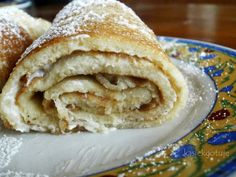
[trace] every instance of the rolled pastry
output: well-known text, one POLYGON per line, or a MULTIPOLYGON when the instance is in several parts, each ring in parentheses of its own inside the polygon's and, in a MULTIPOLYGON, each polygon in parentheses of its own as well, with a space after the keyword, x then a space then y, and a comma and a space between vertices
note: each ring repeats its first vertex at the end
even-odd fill
POLYGON ((93 132, 105 131, 110 128, 134 128, 151 127, 162 123, 175 115, 185 106, 188 90, 185 79, 179 71, 170 61, 159 45, 154 34, 140 19, 132 10, 120 2, 113 0, 76 0, 67 5, 55 18, 50 29, 27 49, 11 75, 3 90, 0 100, 1 117, 6 127, 25 132, 32 130, 44 132, 61 133, 86 130, 93 132))
POLYGON ((7 80, 15 64, 27 47, 37 38, 49 28, 50 23, 44 20, 40 19, 36 19, 30 16, 21 10, 13 7, 6 7, 4 8, 0 8, 0 77, 0 93, 2 88, 7 80))

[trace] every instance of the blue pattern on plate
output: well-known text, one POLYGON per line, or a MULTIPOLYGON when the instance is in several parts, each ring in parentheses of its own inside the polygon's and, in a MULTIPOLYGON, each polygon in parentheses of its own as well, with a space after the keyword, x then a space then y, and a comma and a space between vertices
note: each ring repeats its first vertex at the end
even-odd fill
POLYGON ((235 141, 236 141, 236 133, 235 131, 233 132, 223 132, 215 134, 214 136, 209 139, 208 138, 208 143, 212 145, 217 145, 229 143, 235 141))
POLYGON ((209 54, 205 53, 207 54, 204 53, 204 55, 200 55, 200 59, 205 60, 214 59, 216 56, 216 54, 209 54))
POLYGON ((236 170, 236 159, 235 157, 233 158, 225 163, 224 163, 217 168, 216 171, 214 171, 208 174, 207 177, 224 177, 229 176, 232 172, 236 170))
POLYGON ((231 86, 227 86, 221 89, 220 92, 230 92, 233 88, 233 86, 229 85, 231 86))
POLYGON ((199 48, 194 47, 190 47, 188 50, 190 51, 188 52, 195 52, 199 51, 199 48))
POLYGON ((204 72, 208 74, 210 72, 216 70, 216 67, 214 66, 209 66, 204 68, 204 72))
POLYGON ((161 36, 157 38, 167 41, 171 41, 176 40, 174 41, 178 43, 191 44, 196 45, 207 48, 214 50, 216 50, 224 53, 233 57, 236 57, 236 50, 234 50, 230 48, 215 44, 205 42, 194 40, 184 39, 172 37, 162 36, 161 36))
POLYGON ((210 75, 213 77, 218 77, 222 75, 220 74, 222 74, 224 70, 219 70, 210 75))
POLYGON ((171 157, 174 159, 179 159, 191 156, 196 156, 197 154, 197 153, 194 146, 190 144, 185 144, 187 145, 184 145, 180 147, 171 154, 171 157))

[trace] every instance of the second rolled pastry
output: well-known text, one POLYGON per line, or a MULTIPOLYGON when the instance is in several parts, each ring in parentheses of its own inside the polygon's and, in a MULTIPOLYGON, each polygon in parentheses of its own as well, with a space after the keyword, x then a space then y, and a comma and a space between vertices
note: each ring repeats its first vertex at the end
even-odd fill
POLYGON ((154 34, 136 15, 132 10, 120 2, 112 0, 76 0, 65 7, 57 16, 48 32, 37 40, 24 54, 4 88, 0 100, 0 110, 5 126, 23 132, 27 132, 31 130, 57 132, 67 132, 83 130, 94 132, 103 131, 110 127, 123 128, 137 128, 154 126, 172 117, 185 106, 188 93, 187 85, 181 73, 170 61, 159 45, 154 34))
POLYGON ((41 35, 50 27, 50 23, 42 19, 37 19, 32 17, 23 11, 14 7, 0 7, 0 94, 2 88, 7 80, 13 68, 21 55, 30 44, 41 35))

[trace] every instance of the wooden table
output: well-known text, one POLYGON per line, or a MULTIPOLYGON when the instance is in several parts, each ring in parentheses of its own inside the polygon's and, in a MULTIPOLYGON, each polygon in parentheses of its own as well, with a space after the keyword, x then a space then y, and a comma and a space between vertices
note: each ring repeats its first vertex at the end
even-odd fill
MULTIPOLYGON (((180 3, 161 3, 157 0, 124 0, 141 18, 150 28, 152 28, 157 35, 171 36, 195 39, 200 40, 216 43, 236 49, 236 3, 231 3, 227 4, 221 3, 210 4, 202 3, 188 3, 184 2, 180 3)), ((51 5, 36 7, 31 7, 28 11, 33 15, 42 17, 52 21, 55 15, 63 6, 62 4, 55 4, 51 5)))

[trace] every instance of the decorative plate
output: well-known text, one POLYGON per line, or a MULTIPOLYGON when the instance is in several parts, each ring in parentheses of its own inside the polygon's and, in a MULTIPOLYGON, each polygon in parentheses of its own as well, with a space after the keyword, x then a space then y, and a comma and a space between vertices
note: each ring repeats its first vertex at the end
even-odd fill
POLYGON ((188 83, 190 92, 186 108, 181 113, 171 120, 157 127, 145 129, 132 129, 112 131, 107 134, 93 134, 85 132, 65 135, 61 136, 39 133, 34 133, 22 134, 0 128, 0 177, 11 176, 45 177, 48 176, 62 177, 67 176, 89 176, 111 177, 118 176, 122 177, 127 176, 163 176, 167 177, 184 176, 227 176, 233 173, 236 168, 236 55, 236 51, 228 48, 213 44, 202 42, 184 39, 165 37, 158 37, 161 44, 176 65, 184 75, 188 83))

